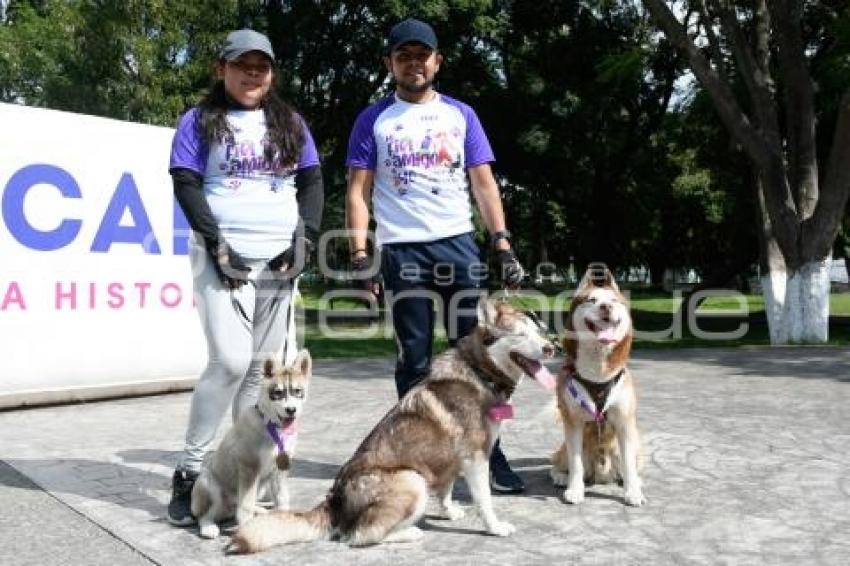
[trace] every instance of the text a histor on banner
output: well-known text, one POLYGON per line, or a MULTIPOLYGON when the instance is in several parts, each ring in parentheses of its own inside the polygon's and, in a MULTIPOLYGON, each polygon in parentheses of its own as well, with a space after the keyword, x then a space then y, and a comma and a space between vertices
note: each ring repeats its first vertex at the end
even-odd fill
POLYGON ((207 358, 194 307, 187 223, 174 201, 167 161, 173 130, 77 114, 0 103, 2 218, 0 249, 6 267, 0 274, 0 329, 4 345, 0 359, 0 406, 69 400, 97 395, 96 391, 156 392, 157 387, 172 388, 175 379, 197 375, 207 358))

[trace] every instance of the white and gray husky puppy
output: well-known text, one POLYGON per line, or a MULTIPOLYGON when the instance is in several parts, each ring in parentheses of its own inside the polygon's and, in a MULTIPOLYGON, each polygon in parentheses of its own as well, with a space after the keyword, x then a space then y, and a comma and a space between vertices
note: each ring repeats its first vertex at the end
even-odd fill
POLYGON ((312 361, 308 350, 301 350, 292 367, 283 367, 277 361, 270 359, 265 362, 257 405, 243 412, 222 440, 217 450, 208 455, 193 489, 191 511, 198 520, 202 538, 216 538, 219 533, 218 522, 235 517, 238 524, 242 525, 256 514, 265 513, 266 509, 257 505, 257 494, 265 492, 271 496, 276 509, 287 509, 289 501, 286 480, 297 437, 297 421, 305 405, 312 368, 312 361))

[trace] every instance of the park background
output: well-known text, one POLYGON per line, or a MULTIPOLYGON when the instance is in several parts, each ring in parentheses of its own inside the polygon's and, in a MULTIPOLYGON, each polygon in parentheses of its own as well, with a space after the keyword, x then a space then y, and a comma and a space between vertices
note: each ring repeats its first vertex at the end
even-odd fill
MULTIPOLYGON (((392 89, 381 60, 386 30, 407 15, 426 19, 436 28, 444 58, 437 88, 474 106, 497 154, 496 168, 517 253, 531 273, 526 287, 553 296, 571 287, 589 261, 605 262, 629 291, 638 330, 681 329, 657 340, 640 340, 637 347, 850 342, 848 278, 850 245, 850 166, 850 12, 846 1, 801 2, 499 1, 347 2, 113 0, 0 1, 0 101, 170 128, 211 84, 211 64, 226 31, 247 26, 269 34, 279 61, 276 89, 304 115, 319 145, 326 185, 325 230, 342 228, 346 142, 357 112, 392 89), (700 327, 721 331, 747 324, 747 333, 733 340, 706 340, 694 335, 686 321, 691 314, 701 320, 700 327), (701 303, 689 298, 705 290, 729 292, 701 303), (744 293, 744 309, 734 293, 744 293)), ((357 300, 323 301, 327 290, 351 288, 349 280, 328 278, 314 268, 302 280, 306 342, 318 357, 388 355, 394 350, 391 336, 364 337, 357 300), (333 306, 339 333, 322 332, 316 321, 333 306)), ((346 242, 337 238, 326 245, 328 262, 336 269, 347 268, 346 242)), ((478 228, 482 248, 487 236, 478 228)))

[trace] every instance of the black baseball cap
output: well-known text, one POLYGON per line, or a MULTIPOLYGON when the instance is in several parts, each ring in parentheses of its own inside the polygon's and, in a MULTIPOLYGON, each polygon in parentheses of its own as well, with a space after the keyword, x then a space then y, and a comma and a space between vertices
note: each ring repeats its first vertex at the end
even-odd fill
POLYGON ((258 51, 270 58, 273 62, 275 59, 274 52, 268 37, 260 33, 250 29, 239 29, 228 34, 220 52, 220 58, 229 61, 233 61, 243 54, 250 51, 258 51))
POLYGON ((387 51, 391 52, 406 43, 420 43, 428 47, 433 50, 436 50, 438 44, 436 34, 430 25, 419 20, 409 18, 397 24, 391 29, 387 38, 387 51))

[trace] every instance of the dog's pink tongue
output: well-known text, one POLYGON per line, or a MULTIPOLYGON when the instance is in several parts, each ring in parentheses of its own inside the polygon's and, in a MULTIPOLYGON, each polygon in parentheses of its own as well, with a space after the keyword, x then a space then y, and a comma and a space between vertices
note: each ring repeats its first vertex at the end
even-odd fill
POLYGON ((284 434, 293 434, 297 432, 297 421, 294 419, 285 419, 281 424, 281 429, 284 434))
POLYGON ((546 389, 550 390, 554 388, 556 384, 554 376, 551 373, 543 364, 540 364, 540 368, 536 371, 532 377, 542 386, 546 389))
POLYGON ((490 407, 488 411, 488 416, 492 421, 497 422, 513 419, 514 414, 512 405, 505 403, 500 403, 490 407))
POLYGON ((597 338, 600 343, 606 344, 616 342, 617 338, 616 333, 616 327, 612 326, 602 330, 597 333, 597 338))

